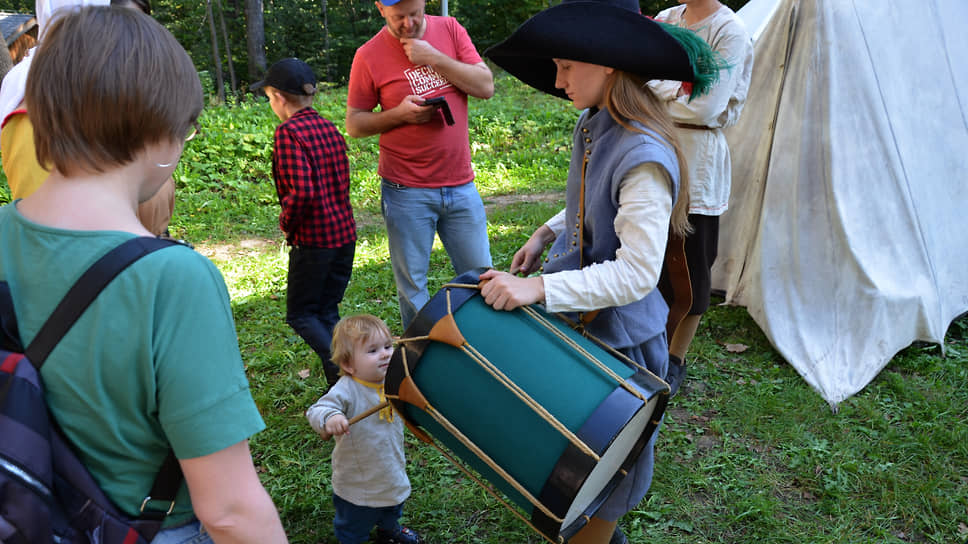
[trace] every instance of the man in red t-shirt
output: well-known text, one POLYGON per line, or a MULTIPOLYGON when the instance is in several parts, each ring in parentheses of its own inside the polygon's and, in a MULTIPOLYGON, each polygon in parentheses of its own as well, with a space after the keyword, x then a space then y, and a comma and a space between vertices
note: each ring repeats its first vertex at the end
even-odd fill
POLYGON ((425 0, 384 0, 376 4, 387 25, 356 51, 351 70, 347 103, 346 128, 351 137, 359 138, 380 134, 379 174, 382 178, 382 210, 388 233, 389 250, 400 302, 402 325, 406 329, 428 298, 427 273, 435 233, 439 235, 456 273, 491 265, 484 207, 473 181, 468 130, 467 95, 488 99, 494 94, 493 77, 462 26, 454 18, 425 15, 425 0), (453 119, 448 121, 441 105, 422 105, 426 99, 443 97, 453 119))

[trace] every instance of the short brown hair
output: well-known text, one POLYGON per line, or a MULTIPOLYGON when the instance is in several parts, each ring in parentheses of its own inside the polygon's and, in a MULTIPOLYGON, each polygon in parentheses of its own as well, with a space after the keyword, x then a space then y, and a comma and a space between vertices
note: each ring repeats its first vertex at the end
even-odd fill
POLYGON ((275 92, 280 94, 288 103, 293 104, 300 109, 312 106, 314 102, 315 94, 298 95, 267 85, 265 87, 265 92, 275 92))
POLYGON ((392 339, 391 333, 384 321, 377 317, 369 314, 361 314, 344 318, 338 322, 334 328, 331 350, 331 356, 333 363, 341 367, 345 364, 349 364, 352 359, 354 347, 367 342, 374 338, 382 337, 388 340, 392 339))
POLYGON ((78 170, 103 172, 105 168, 129 163, 148 145, 164 141, 179 141, 188 131, 202 109, 202 91, 196 70, 184 49, 167 30, 147 15, 128 8, 97 6, 63 11, 47 29, 30 68, 25 93, 27 111, 34 128, 34 139, 38 163, 67 174, 78 170))

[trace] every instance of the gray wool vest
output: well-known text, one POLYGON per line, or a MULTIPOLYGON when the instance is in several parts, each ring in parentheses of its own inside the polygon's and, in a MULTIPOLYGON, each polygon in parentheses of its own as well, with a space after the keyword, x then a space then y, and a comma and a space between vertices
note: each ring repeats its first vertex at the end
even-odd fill
MULTIPOLYGON (((679 188, 679 168, 675 152, 655 133, 644 134, 627 130, 620 125, 605 111, 585 110, 575 127, 566 198, 566 231, 557 237, 548 253, 548 259, 543 268, 544 273, 578 269, 591 264, 614 260, 620 244, 614 229, 614 221, 617 214, 620 182, 630 170, 643 163, 656 162, 669 172, 672 183, 673 204, 679 188), (579 203, 583 168, 585 181, 583 217, 579 220, 579 203), (579 249, 579 225, 583 225, 581 259, 579 249)), ((612 347, 624 352, 632 351, 641 346, 646 353, 666 351, 666 353, 653 353, 655 357, 667 358, 667 345, 664 336, 668 307, 656 288, 642 299, 623 306, 603 309, 585 329, 612 347), (654 343, 661 339, 661 351, 654 343), (654 344, 647 348, 642 344, 654 344)), ((665 362, 648 360, 650 370, 662 377, 665 373, 665 362), (661 368, 652 368, 659 363, 661 368)))

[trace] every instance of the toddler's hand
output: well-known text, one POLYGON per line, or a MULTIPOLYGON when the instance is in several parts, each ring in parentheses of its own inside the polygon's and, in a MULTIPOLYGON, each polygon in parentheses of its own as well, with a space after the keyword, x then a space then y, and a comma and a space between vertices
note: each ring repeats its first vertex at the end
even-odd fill
POLYGON ((336 414, 329 418, 324 425, 326 432, 333 436, 347 434, 349 433, 349 424, 347 418, 341 414, 336 414))

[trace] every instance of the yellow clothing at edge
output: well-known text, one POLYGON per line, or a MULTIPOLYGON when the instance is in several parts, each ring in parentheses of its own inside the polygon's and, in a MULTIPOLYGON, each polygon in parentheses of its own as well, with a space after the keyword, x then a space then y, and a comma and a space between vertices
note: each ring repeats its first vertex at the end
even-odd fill
POLYGON ((13 113, 0 132, 0 157, 11 193, 12 200, 23 198, 33 193, 48 178, 49 172, 40 166, 36 159, 32 125, 26 113, 13 113))
MULTIPOLYGON (((24 198, 36 191, 49 176, 49 171, 45 169, 37 162, 33 137, 33 126, 25 112, 12 114, 0 132, 0 157, 11 193, 11 200, 24 198)), ((173 178, 169 178, 154 196, 139 205, 138 217, 147 230, 157 236, 165 233, 173 213, 175 188, 173 178)))

